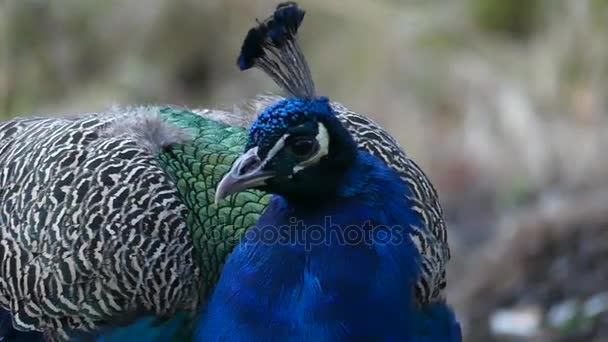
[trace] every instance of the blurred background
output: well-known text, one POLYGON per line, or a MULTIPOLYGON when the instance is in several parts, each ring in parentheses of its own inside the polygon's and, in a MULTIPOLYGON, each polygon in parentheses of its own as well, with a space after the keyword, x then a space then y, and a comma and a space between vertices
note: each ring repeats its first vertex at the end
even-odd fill
MULTIPOLYGON (((608 193, 608 113, 608 0, 357 0, 343 1, 303 0, 299 3, 309 13, 299 36, 321 93, 375 119, 396 136, 410 155, 424 168, 438 189, 447 216, 452 252, 448 299, 454 304, 463 322, 467 341, 608 341, 608 193)), ((119 0, 93 1, 71 0, 0 0, 0 119, 26 115, 53 115, 100 111, 113 105, 164 104, 229 109, 258 93, 279 90, 259 71, 240 73, 234 64, 243 36, 256 17, 263 18, 275 7, 277 1, 227 0, 119 0)))

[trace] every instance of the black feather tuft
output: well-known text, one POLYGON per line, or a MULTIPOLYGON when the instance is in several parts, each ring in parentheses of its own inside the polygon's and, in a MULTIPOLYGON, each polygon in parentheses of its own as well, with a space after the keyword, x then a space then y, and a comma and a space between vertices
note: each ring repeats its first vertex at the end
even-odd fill
POLYGON ((297 33, 299 27, 303 20, 305 13, 303 10, 299 9, 295 2, 287 2, 278 5, 272 18, 268 23, 268 35, 270 39, 275 46, 280 47, 287 41, 294 38, 297 33))
POLYGON ((265 36, 261 29, 256 27, 249 30, 249 31, 243 43, 240 55, 237 62, 240 70, 246 70, 254 66, 255 60, 263 56, 264 52, 263 47, 265 36))
POLYGON ((314 87, 308 66, 296 40, 296 35, 305 15, 305 11, 301 10, 295 2, 286 2, 278 5, 271 16, 249 31, 243 43, 237 63, 240 70, 246 70, 255 66, 260 68, 268 74, 278 84, 293 96, 308 98, 314 97, 314 87))
POLYGON ((280 48, 289 40, 294 39, 298 29, 304 17, 305 12, 299 8, 295 2, 286 2, 278 5, 273 15, 268 18, 257 26, 249 30, 241 49, 241 53, 238 59, 237 64, 241 70, 246 70, 254 66, 255 60, 265 55, 264 48, 266 44, 280 48))

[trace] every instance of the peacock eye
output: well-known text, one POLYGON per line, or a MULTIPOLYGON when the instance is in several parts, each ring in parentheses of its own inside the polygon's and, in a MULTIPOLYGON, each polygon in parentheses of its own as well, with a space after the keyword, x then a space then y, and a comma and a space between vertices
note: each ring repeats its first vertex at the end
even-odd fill
POLYGON ((287 145, 288 151, 300 160, 306 160, 313 156, 317 152, 319 148, 318 142, 315 138, 311 137, 306 137, 296 137, 290 140, 287 145))

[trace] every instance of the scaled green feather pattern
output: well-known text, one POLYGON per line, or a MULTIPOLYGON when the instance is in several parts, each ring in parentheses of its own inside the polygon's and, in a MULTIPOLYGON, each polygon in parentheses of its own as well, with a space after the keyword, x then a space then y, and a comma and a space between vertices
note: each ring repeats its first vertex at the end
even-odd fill
POLYGON ((223 176, 230 168, 234 160, 242 153, 248 134, 243 128, 227 126, 213 121, 204 119, 193 113, 177 109, 165 108, 160 112, 167 121, 187 130, 193 138, 191 142, 168 147, 159 157, 167 172, 176 182, 178 189, 190 211, 187 219, 198 255, 202 277, 202 290, 203 298, 207 297, 219 278, 220 272, 226 258, 240 240, 248 228, 253 226, 267 205, 270 195, 254 190, 242 192, 222 201, 216 206, 214 202, 215 188, 223 176))

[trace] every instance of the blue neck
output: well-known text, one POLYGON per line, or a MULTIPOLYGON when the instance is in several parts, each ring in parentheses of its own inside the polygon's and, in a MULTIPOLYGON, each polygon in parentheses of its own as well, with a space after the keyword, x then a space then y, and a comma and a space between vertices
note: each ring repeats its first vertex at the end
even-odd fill
POLYGON ((322 206, 289 203, 279 196, 275 196, 255 227, 251 229, 227 261, 208 308, 199 333, 199 340, 279 340, 292 341, 315 340, 411 340, 440 333, 437 340, 423 339, 419 341, 454 341, 445 337, 453 333, 453 314, 442 304, 439 309, 419 308, 414 303, 413 288, 419 274, 419 253, 409 237, 410 225, 421 225, 421 220, 417 213, 409 209, 404 195, 408 190, 397 174, 367 153, 359 152, 356 162, 344 178, 335 197, 324 201, 322 206))

